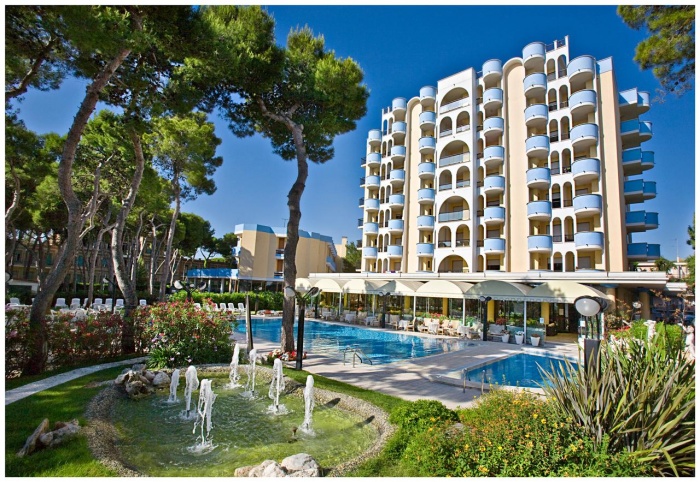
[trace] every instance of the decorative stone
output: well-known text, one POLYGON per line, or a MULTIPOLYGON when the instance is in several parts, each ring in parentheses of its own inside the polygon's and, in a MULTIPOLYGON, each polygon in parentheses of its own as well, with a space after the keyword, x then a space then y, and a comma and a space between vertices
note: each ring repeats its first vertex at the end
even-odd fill
POLYGON ((80 429, 79 423, 77 419, 70 422, 60 422, 55 425, 60 425, 60 427, 51 432, 42 435, 39 440, 45 447, 54 447, 73 437, 79 433, 80 429))
POLYGON ((30 435, 26 441, 24 446, 17 454, 18 457, 23 457, 32 453, 36 449, 39 438, 48 431, 49 423, 49 419, 44 419, 39 425, 32 435, 30 435))
POLYGON ((117 376, 114 383, 117 385, 123 385, 128 379, 130 377, 131 371, 130 369, 125 369, 121 374, 117 376))
POLYGON ((141 372, 145 370, 146 366, 145 364, 136 364, 132 366, 131 370, 135 372, 141 372))
POLYGON ((249 472, 248 477, 262 477, 264 472, 269 466, 278 464, 273 460, 266 460, 262 462, 262 463, 255 467, 249 472))
POLYGON ((248 477, 249 473, 257 466, 249 465, 251 466, 247 466, 236 468, 234 471, 234 477, 248 477))
POLYGON ((155 373, 149 370, 146 370, 144 374, 145 378, 150 382, 152 383, 156 375, 155 373))
POLYGON ((261 477, 286 477, 287 473, 282 466, 275 462, 267 466, 262 472, 261 477))
POLYGON ((320 473, 320 465, 308 454, 304 453, 300 453, 288 457, 282 460, 281 466, 285 468, 287 472, 291 472, 311 470, 315 470, 317 474, 320 473))
POLYGON ((170 377, 169 375, 164 372, 157 372, 154 376, 153 380, 150 382, 156 387, 169 386, 171 382, 170 377))

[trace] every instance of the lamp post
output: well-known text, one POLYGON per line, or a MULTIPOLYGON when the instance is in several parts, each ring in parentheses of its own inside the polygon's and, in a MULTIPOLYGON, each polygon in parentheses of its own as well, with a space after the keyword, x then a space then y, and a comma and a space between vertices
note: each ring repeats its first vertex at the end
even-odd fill
POLYGON ((637 301, 633 301, 632 305, 635 311, 634 314, 634 318, 635 320, 639 320, 641 316, 639 312, 640 309, 642 305, 641 302, 637 301))
POLYGON ((482 312, 482 341, 487 341, 488 324, 487 315, 487 303, 493 299, 488 296, 480 296, 479 301, 481 302, 482 312))
POLYGON ((381 328, 385 328, 386 322, 386 314, 387 296, 390 294, 387 292, 379 292, 378 294, 382 299, 382 315, 380 321, 380 326, 381 328))
POLYGON ((115 299, 116 283, 104 277, 102 280, 103 283, 106 283, 110 285, 111 289, 112 309, 111 311, 113 312, 115 308, 115 299))
POLYGON ((589 366, 598 367, 597 363, 600 344, 601 331, 600 322, 598 315, 607 309, 608 305, 608 300, 599 297, 585 296, 581 296, 575 300, 574 304, 577 311, 582 315, 588 318, 593 318, 593 323, 589 323, 587 319, 584 325, 585 329, 584 348, 584 365, 587 369, 589 366))
POLYGON ((187 296, 186 298, 188 302, 192 302, 192 293, 195 289, 202 290, 206 287, 206 283, 203 283, 199 286, 195 288, 194 283, 184 284, 181 281, 177 280, 173 282, 173 287, 179 291, 186 291, 187 296))
POLYGON ((290 286, 286 286, 284 292, 286 297, 295 297, 299 306, 298 328, 297 335, 297 347, 296 364, 295 368, 302 371, 303 347, 304 325, 305 306, 308 301, 316 297, 320 294, 321 290, 315 287, 311 288, 307 293, 300 293, 290 286))

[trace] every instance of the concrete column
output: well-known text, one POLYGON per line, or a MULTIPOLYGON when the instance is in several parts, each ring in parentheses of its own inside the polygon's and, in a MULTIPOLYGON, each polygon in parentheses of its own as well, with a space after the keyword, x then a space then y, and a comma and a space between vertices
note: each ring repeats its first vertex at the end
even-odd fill
POLYGON ((492 323, 495 319, 495 300, 492 300, 487 303, 487 320, 492 323))
POLYGON ((545 321, 545 325, 549 324, 550 316, 550 304, 547 302, 541 302, 541 317, 543 317, 545 321))
POLYGON ((643 291, 639 293, 639 300, 642 305, 641 310, 641 319, 646 320, 651 319, 651 300, 648 291, 643 291))
POLYGON ((449 308, 448 299, 446 298, 442 298, 442 314, 445 315, 449 315, 449 308))

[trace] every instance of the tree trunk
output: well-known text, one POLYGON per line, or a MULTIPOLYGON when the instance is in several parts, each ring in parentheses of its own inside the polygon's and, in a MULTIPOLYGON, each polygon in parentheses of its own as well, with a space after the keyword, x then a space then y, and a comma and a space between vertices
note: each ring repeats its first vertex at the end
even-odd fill
POLYGON ((159 301, 165 301, 165 296, 166 286, 169 280, 170 272, 170 261, 172 254, 172 246, 176 227, 176 223, 180 210, 180 195, 179 172, 175 169, 173 173, 172 185, 175 199, 175 209, 172 216, 168 233, 164 258, 164 263, 161 275, 161 285, 159 291, 159 301))
POLYGON ((78 144, 87 123, 95 108, 100 92, 106 85, 117 69, 130 53, 131 49, 124 49, 106 65, 87 89, 83 100, 67 136, 58 170, 58 182, 60 193, 67 207, 68 219, 63 247, 52 270, 47 276, 42 290, 36 296, 30 312, 30 332, 32 341, 31 352, 24 370, 23 375, 32 375, 42 373, 46 364, 48 352, 45 329, 45 314, 49 308, 54 295, 61 285, 73 261, 84 223, 82 204, 72 188, 72 168, 78 144))
POLYGON ((124 231, 127 219, 135 201, 143 175, 145 163, 139 135, 131 129, 129 134, 134 147, 136 164, 127 198, 122 201, 120 210, 118 211, 111 238, 111 253, 117 282, 124 296, 125 303, 123 320, 122 341, 122 353, 135 353, 134 329, 131 314, 136 307, 138 302, 135 286, 128 271, 124 260, 123 245, 124 231))

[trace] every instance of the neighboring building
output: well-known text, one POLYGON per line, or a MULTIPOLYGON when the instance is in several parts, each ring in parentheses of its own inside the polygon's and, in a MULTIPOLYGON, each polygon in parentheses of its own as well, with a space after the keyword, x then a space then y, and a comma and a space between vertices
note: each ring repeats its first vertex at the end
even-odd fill
MULTIPOLYGON (((260 287, 270 290, 280 290, 283 286, 284 250, 286 243, 286 227, 272 227, 255 224, 240 224, 235 226, 234 232, 238 239, 238 243, 234 250, 234 255, 237 261, 238 269, 221 269, 211 270, 205 269, 189 270, 187 274, 189 278, 199 280, 208 280, 212 291, 243 291, 260 287)), ((342 260, 339 256, 332 238, 318 233, 299 230, 299 240, 296 257, 297 278, 305 278, 311 273, 334 273, 342 270, 342 260)))
POLYGON ((381 113, 382 129, 369 131, 361 202, 364 214, 358 225, 363 231, 363 272, 440 273, 519 272, 627 271, 631 262, 658 259, 661 247, 635 239, 645 231, 658 228, 658 213, 646 212, 640 203, 656 196, 656 184, 640 175, 654 166, 654 152, 643 151, 640 145, 651 137, 651 123, 638 118, 650 108, 649 94, 633 89, 618 91, 612 58, 597 60, 587 54, 570 59, 568 38, 549 45, 537 42, 525 46, 522 58, 486 61, 478 72, 473 67, 438 81, 436 87, 425 87, 412 99, 397 98, 381 113))

